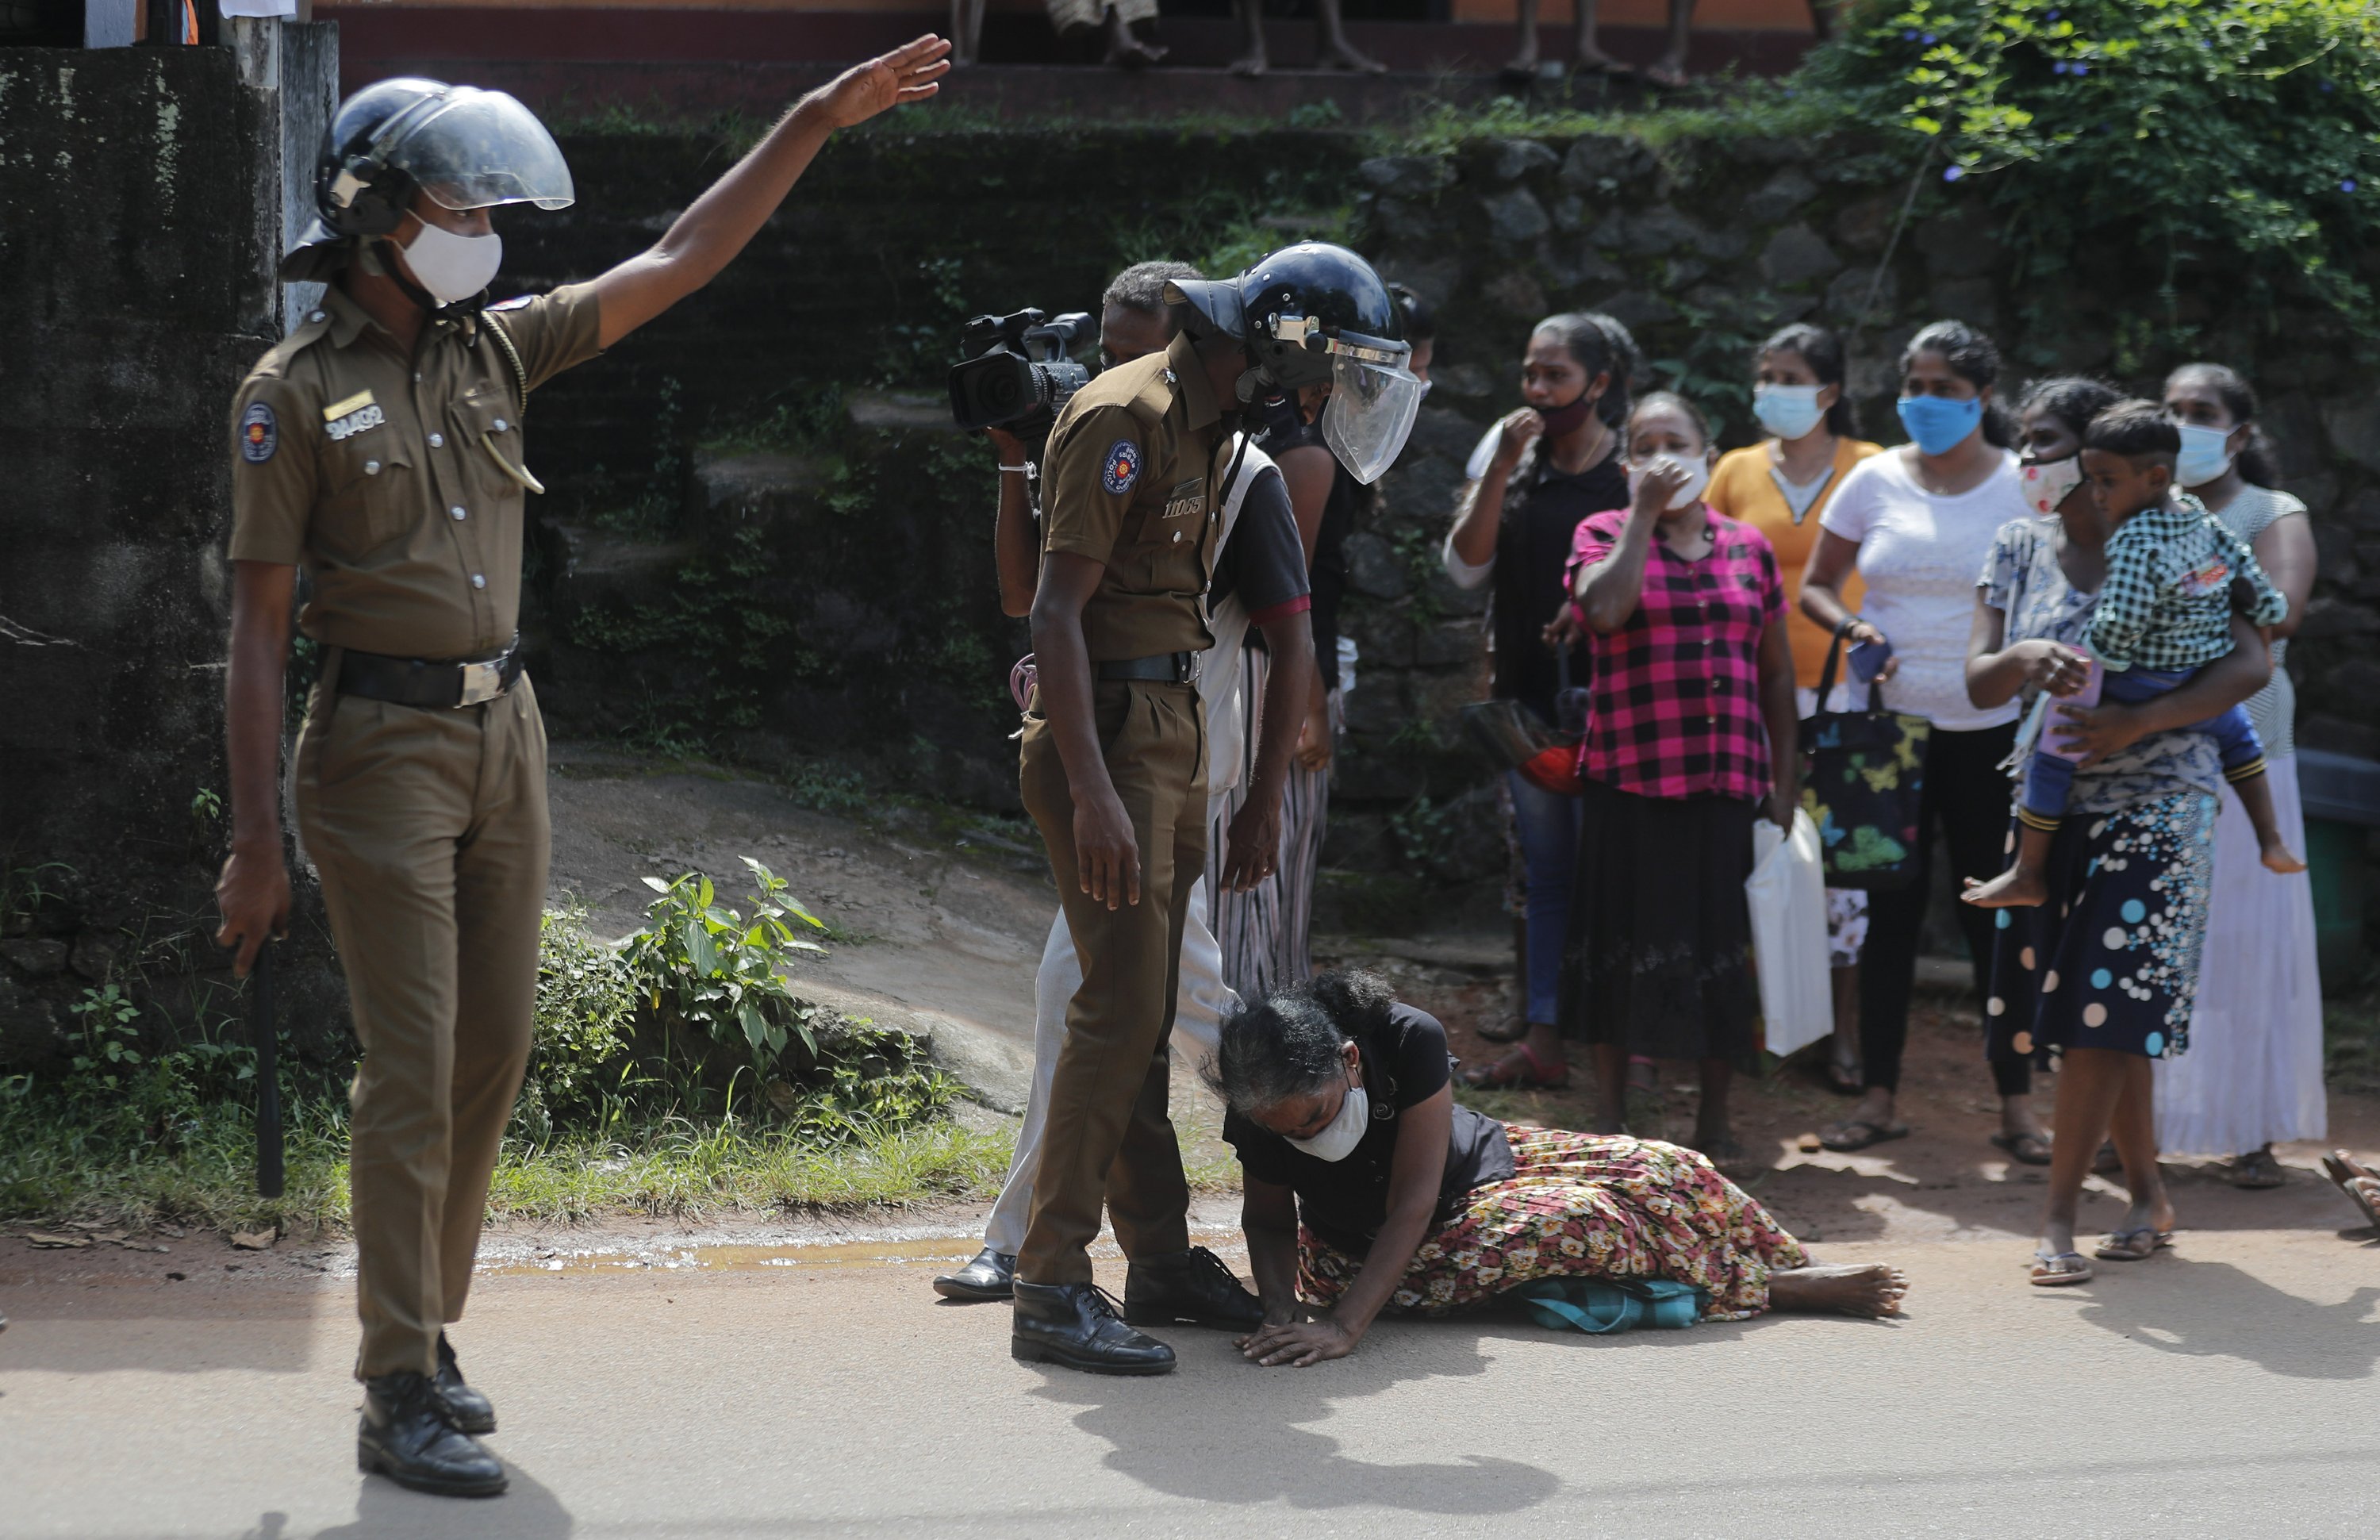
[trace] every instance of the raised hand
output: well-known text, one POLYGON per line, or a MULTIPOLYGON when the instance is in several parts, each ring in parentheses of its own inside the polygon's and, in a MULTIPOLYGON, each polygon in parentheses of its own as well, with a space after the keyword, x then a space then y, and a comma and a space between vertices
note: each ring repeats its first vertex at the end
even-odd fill
POLYGON ((938 78, 949 71, 951 42, 929 32, 886 55, 851 67, 823 88, 818 95, 831 122, 837 127, 854 127, 892 107, 930 97, 939 91, 938 78))

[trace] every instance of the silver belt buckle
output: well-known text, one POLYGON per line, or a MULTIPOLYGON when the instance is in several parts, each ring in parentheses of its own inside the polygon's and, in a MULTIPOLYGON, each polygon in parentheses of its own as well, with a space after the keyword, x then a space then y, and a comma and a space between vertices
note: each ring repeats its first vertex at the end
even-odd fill
POLYGON ((1182 669, 1179 683, 1195 685, 1202 676, 1204 650, 1196 650, 1186 653, 1188 661, 1185 666, 1182 669))
POLYGON ((459 665, 462 675, 461 689, 456 709, 480 704, 497 697, 504 692, 501 661, 481 662, 468 662, 459 665))

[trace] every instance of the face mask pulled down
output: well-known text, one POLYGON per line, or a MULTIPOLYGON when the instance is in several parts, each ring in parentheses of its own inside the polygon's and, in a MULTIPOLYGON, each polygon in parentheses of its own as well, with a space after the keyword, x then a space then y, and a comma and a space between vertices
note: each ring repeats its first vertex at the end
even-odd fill
POLYGON ((404 261, 421 288, 441 305, 453 304, 480 294, 487 288, 498 272, 502 258, 502 239, 495 233, 476 236, 460 236, 424 221, 411 241, 403 246, 404 261))
POLYGON ((1288 1138, 1286 1142, 1318 1159, 1336 1163, 1350 1155, 1361 1141, 1369 1121, 1368 1097, 1365 1087, 1352 1085, 1344 1098, 1340 1111, 1321 1132, 1308 1139, 1288 1138))
POLYGON ((1628 482, 1632 503, 1646 479, 1658 467, 1669 466, 1683 469, 1688 476, 1685 484, 1670 497, 1665 506, 1670 511, 1680 511, 1689 507, 1701 497, 1709 481, 1710 468, 1706 459, 1687 460, 1676 455, 1665 455, 1629 468, 1628 482))

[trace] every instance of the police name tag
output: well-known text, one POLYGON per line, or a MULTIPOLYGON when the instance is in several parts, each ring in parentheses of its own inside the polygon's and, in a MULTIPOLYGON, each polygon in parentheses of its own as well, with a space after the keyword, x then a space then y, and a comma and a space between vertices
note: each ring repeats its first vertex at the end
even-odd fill
POLYGON ((386 420, 383 409, 376 405, 371 392, 367 390, 322 408, 327 434, 334 441, 342 441, 357 433, 382 425, 386 420))
POLYGON ((1179 482, 1169 493, 1162 517, 1168 520, 1194 515, 1204 508, 1206 483, 1202 477, 1179 482))

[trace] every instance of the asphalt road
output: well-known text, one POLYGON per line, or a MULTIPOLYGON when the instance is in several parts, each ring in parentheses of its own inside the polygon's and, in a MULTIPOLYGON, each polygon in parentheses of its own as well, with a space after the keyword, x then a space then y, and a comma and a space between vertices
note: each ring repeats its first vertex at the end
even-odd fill
POLYGON ((423 1498, 353 1471, 352 1295, 337 1279, 53 1278, 0 1295, 15 1324, 0 1339, 0 1534, 48 1536, 464 1537, 837 1535, 1476 1535, 1501 1525, 1566 1535, 2368 1536, 2379 1529, 2380 1246, 2304 1230, 2184 1232, 2179 1250, 2066 1291, 2025 1287, 2019 1243, 1974 1241, 1822 1247, 1832 1261, 1891 1256, 1913 1277, 1910 1317, 1895 1325, 1795 1316, 1602 1340, 1556 1336, 1503 1319, 1383 1325, 1353 1359, 1304 1371, 1246 1367, 1219 1334, 1176 1332, 1184 1367, 1164 1380, 1103 1380, 1012 1362, 1001 1307, 935 1304, 920 1263, 740 1256, 732 1267, 502 1273, 483 1279, 456 1338, 475 1379, 497 1399, 514 1490, 493 1502, 423 1498))

